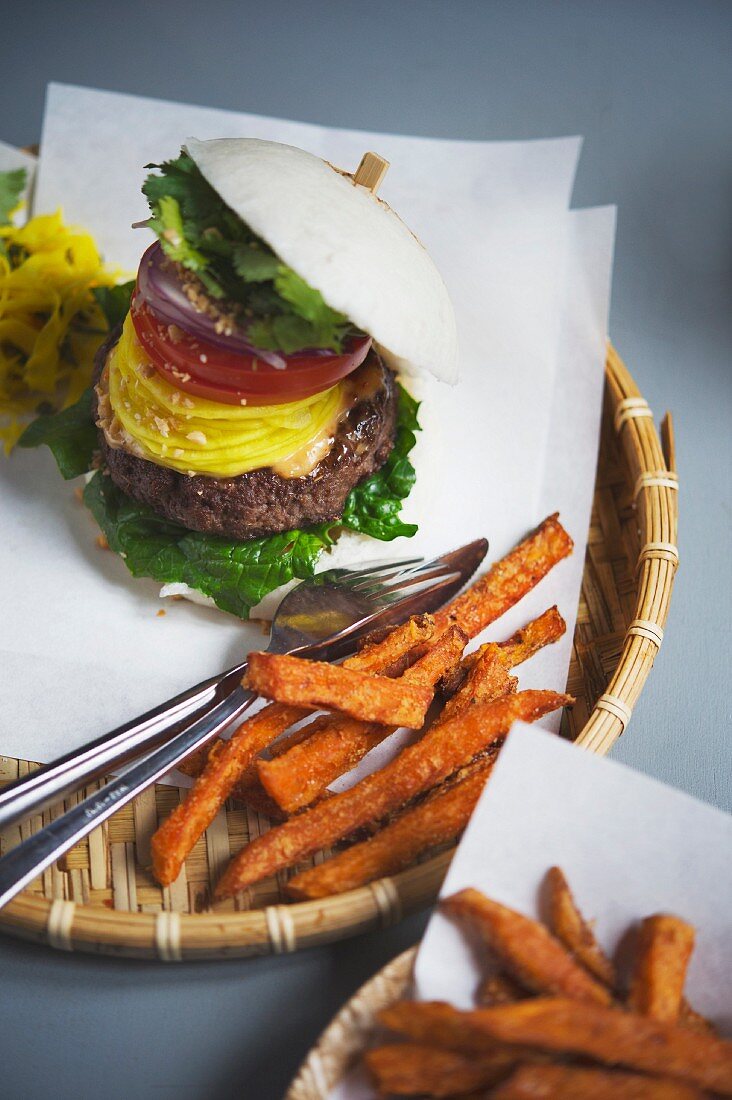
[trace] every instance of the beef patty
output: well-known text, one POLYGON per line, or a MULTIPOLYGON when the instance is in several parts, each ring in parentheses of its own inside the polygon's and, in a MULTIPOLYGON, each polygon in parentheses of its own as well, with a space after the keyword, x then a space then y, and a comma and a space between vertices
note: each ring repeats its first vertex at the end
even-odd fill
MULTIPOLYGON (((363 392, 340 422, 330 451, 307 476, 284 479, 271 468, 262 468, 234 477, 188 476, 108 444, 103 432, 99 432, 102 457, 115 484, 128 495, 150 506, 156 513, 190 530, 247 540, 340 518, 346 498, 352 488, 383 465, 393 448, 396 432, 398 393, 394 375, 373 350, 352 377, 364 380, 363 392)), ((115 331, 98 351, 95 367, 95 382, 99 383, 108 355, 120 335, 115 331)), ((97 398, 95 390, 92 412, 97 419, 97 398)))

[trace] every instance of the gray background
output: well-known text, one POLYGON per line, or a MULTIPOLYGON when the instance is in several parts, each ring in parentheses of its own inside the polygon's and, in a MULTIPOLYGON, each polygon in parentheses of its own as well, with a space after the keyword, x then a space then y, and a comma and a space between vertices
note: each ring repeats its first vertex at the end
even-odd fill
MULTIPOLYGON (((342 126, 449 137, 495 139, 585 134, 575 204, 617 203, 620 208, 610 333, 657 415, 670 407, 676 416, 681 484, 680 569, 663 650, 615 758, 728 809, 732 801, 727 726, 730 709, 730 444, 732 320, 729 291, 732 214, 732 6, 727 2, 524 2, 273 2, 77 3, 5 3, 1 138, 22 145, 39 135, 45 83, 51 79, 342 126)), ((277 1099, 319 1031, 347 996, 378 967, 419 937, 425 918, 416 917, 387 932, 285 958, 171 967, 70 957, 0 938, 1 1095, 15 1100, 176 1096, 176 1100, 277 1099)))

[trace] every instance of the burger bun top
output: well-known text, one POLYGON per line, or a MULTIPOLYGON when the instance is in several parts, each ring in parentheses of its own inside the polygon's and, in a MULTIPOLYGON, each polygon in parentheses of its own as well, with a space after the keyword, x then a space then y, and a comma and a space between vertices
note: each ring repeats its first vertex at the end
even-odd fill
POLYGON ((322 294, 325 302, 372 336, 381 354, 394 368, 409 374, 427 372, 443 382, 456 383, 458 354, 455 316, 446 286, 423 246, 387 204, 315 155, 288 145, 252 138, 227 138, 202 141, 191 138, 186 141, 187 151, 207 181, 234 212, 269 245, 282 261, 322 294))

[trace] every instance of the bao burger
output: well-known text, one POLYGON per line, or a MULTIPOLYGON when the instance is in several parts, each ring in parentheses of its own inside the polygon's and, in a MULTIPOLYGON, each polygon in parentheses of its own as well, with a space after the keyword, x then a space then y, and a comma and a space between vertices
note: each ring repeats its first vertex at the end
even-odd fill
POLYGON ((447 290, 427 252, 398 216, 369 189, 312 154, 286 145, 254 139, 189 140, 176 160, 155 167, 144 184, 156 240, 142 256, 129 313, 98 354, 93 406, 104 464, 114 484, 125 494, 190 531, 247 540, 341 520, 353 490, 385 466, 397 441, 400 396, 397 382, 423 372, 454 383, 458 364, 455 319, 447 290))
MULTIPOLYGON (((300 149, 257 139, 190 140, 176 159, 149 168, 143 187, 151 212, 143 226, 153 234, 132 285, 94 285, 86 323, 94 334, 104 319, 108 336, 97 352, 91 387, 59 413, 40 415, 20 436, 20 447, 50 446, 64 478, 88 477, 82 496, 102 531, 101 543, 120 555, 130 573, 162 583, 161 595, 208 601, 239 617, 269 617, 284 585, 312 576, 322 565, 348 565, 373 556, 372 541, 411 537, 418 527, 401 514, 418 476, 411 459, 420 426, 416 389, 422 374, 452 384, 458 373, 455 317, 446 287, 423 245, 374 190, 387 162, 367 153, 353 176, 300 149)), ((421 447, 423 459, 434 462, 434 442, 421 447)))

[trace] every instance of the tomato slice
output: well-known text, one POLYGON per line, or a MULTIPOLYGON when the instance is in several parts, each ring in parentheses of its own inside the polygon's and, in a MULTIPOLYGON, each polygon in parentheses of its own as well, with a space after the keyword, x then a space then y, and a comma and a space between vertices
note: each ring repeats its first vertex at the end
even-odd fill
POLYGON ((157 318, 148 305, 136 296, 132 303, 131 316, 138 338, 158 372, 171 384, 194 395, 229 404, 267 405, 282 404, 310 396, 329 388, 353 371, 365 359, 371 344, 371 337, 358 335, 347 340, 344 354, 338 354, 322 349, 310 350, 283 357, 286 365, 282 368, 273 366, 244 351, 232 352, 216 346, 175 326, 175 340, 171 335, 171 326, 157 318))

